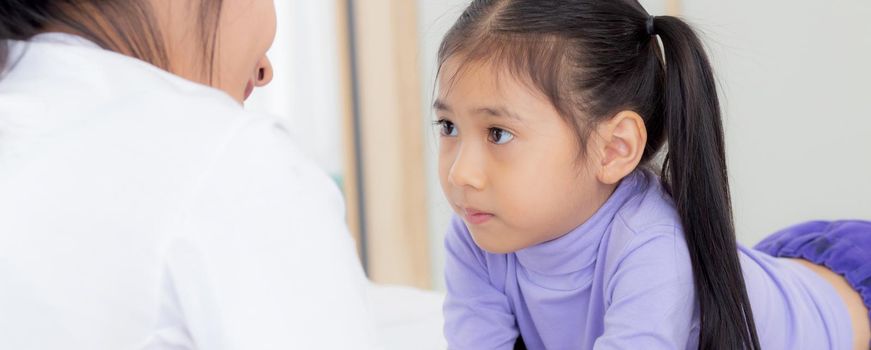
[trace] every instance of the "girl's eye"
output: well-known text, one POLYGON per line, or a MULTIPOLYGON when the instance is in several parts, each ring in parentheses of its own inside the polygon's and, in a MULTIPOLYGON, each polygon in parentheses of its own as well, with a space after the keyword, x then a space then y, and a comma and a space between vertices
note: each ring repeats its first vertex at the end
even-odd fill
POLYGON ((513 134, 509 132, 499 128, 490 128, 488 137, 490 142, 498 145, 505 144, 513 140, 514 136, 513 134))
POLYGON ((458 130, 452 122, 445 120, 440 120, 435 123, 440 127, 440 133, 442 136, 453 137, 458 136, 458 130))

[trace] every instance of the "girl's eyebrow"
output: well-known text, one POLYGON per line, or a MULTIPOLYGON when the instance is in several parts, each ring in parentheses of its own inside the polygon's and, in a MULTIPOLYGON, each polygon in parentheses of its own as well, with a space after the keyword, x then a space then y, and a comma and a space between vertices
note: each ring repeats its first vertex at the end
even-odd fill
POLYGON ((450 112, 452 111, 450 107, 443 101, 440 99, 436 99, 432 107, 436 110, 450 112))
MULTIPOLYGON (((496 117, 506 117, 520 121, 523 121, 518 114, 514 113, 504 106, 488 106, 486 107, 481 107, 474 110, 473 111, 474 114, 485 114, 496 117)), ((436 99, 433 105, 433 108, 439 111, 452 112, 452 108, 443 101, 439 99, 436 99)))
POLYGON ((522 121, 522 118, 518 115, 510 110, 504 106, 494 106, 490 107, 482 107, 473 111, 477 114, 485 114, 496 117, 507 117, 518 121, 522 121))

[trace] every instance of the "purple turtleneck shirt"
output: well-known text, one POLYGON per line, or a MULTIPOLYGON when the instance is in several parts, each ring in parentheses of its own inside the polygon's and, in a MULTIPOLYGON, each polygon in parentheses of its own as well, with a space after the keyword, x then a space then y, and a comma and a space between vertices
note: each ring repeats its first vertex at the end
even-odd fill
MULTIPOLYGON (((521 335, 528 349, 598 349, 697 349, 699 320, 693 284, 692 269, 678 214, 670 197, 664 190, 658 177, 646 171, 637 171, 625 179, 601 208, 585 223, 557 239, 507 254, 491 254, 477 247, 462 219, 454 218, 446 238, 447 259, 446 266, 447 297, 444 307, 446 337, 451 350, 512 349, 516 338, 521 335)), ((775 258, 755 250, 739 247, 739 255, 762 347, 766 349, 849 349, 852 338, 850 320, 845 306, 833 288, 813 272, 791 261, 775 258)))

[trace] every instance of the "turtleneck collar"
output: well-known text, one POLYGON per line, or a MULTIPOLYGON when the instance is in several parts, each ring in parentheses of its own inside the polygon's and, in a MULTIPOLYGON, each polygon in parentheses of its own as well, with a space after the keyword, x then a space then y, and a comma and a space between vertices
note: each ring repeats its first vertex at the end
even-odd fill
POLYGON ((515 253, 519 263, 526 269, 545 275, 560 275, 575 272, 591 266, 595 262, 600 243, 602 239, 620 208, 637 193, 644 190, 638 187, 646 187, 650 176, 643 170, 636 170, 621 181, 617 188, 605 203, 586 222, 564 235, 556 239, 520 250, 515 253))

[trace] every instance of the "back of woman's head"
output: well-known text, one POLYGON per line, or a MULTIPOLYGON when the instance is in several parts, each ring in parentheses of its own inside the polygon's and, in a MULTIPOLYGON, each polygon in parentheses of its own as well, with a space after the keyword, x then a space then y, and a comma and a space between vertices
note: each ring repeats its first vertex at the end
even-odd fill
POLYGON ((469 6, 446 36, 439 51, 440 65, 451 59, 465 64, 486 63, 498 66, 546 96, 576 134, 579 142, 585 144, 594 126, 625 110, 635 111, 643 117, 648 137, 641 164, 651 163, 655 155, 669 144, 662 170, 665 185, 674 199, 681 220, 690 254, 701 315, 699 349, 758 349, 759 345, 749 301, 738 260, 727 177, 720 110, 713 74, 699 39, 687 24, 675 17, 651 17, 636 0, 476 0, 469 6))
MULTIPOLYGON (((70 32, 83 37, 106 49, 114 51, 143 60, 170 71, 174 62, 170 62, 167 42, 168 38, 162 30, 150 1, 146 0, 1 0, 0 5, 0 73, 9 66, 8 40, 27 40, 40 33, 48 31, 59 31, 70 32)), ((194 7, 199 4, 197 19, 203 65, 201 74, 210 80, 211 71, 210 66, 213 62, 215 41, 222 0, 204 0, 190 2, 194 7)))

